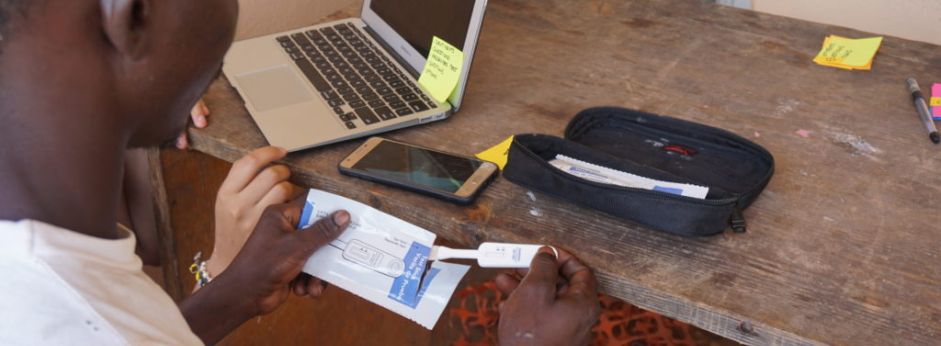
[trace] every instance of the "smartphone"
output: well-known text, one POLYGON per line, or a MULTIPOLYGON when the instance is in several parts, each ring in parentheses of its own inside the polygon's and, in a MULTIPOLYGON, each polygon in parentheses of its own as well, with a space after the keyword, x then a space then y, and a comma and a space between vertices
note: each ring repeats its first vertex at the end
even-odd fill
POLYGON ((340 163, 339 170, 343 174, 397 187, 439 198, 459 204, 470 204, 490 182, 496 175, 498 169, 495 164, 474 158, 455 155, 373 136, 340 163))

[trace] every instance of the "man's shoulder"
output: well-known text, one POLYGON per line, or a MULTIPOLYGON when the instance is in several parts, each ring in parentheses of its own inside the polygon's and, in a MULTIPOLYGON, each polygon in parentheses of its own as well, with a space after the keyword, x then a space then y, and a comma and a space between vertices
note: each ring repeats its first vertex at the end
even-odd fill
POLYGON ((79 340, 83 343, 107 345, 126 343, 120 334, 91 307, 86 300, 39 260, 7 252, 0 252, 0 272, 4 276, 0 282, 0 340, 0 344, 6 345, 29 344, 71 344, 79 340))

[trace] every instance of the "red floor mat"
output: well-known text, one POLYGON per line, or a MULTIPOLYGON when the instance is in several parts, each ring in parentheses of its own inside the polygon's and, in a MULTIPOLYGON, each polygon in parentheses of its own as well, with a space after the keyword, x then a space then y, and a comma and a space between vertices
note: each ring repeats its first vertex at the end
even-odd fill
MULTIPOLYGON (((675 345, 679 346, 726 345, 734 343, 699 329, 652 312, 646 311, 614 298, 604 295, 600 296, 603 311, 598 322, 593 329, 592 345, 675 345)), ((456 293, 459 300, 458 306, 450 309, 450 327, 462 331, 460 338, 452 343, 456 346, 480 346, 497 344, 496 334, 499 317, 498 306, 505 298, 492 280, 479 285, 466 288, 456 293)))

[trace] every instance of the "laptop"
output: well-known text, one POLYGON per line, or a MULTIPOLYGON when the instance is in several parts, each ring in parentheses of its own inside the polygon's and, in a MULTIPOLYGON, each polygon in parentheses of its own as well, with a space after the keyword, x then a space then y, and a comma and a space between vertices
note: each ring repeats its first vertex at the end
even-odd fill
POLYGON ((249 112, 270 144, 295 151, 446 119, 460 108, 470 68, 487 4, 487 0, 364 0, 361 16, 234 43, 224 61, 223 72, 242 97, 249 112), (423 69, 434 35, 465 52, 462 70, 456 90, 448 102, 438 103, 417 82, 419 74, 423 69))

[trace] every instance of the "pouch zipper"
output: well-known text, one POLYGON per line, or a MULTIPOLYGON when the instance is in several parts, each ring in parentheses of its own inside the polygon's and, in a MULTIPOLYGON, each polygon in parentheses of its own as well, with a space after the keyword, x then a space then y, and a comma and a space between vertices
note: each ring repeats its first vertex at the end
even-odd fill
POLYGON ((734 233, 747 233, 747 224, 742 212, 741 208, 736 204, 730 217, 730 225, 734 233))

